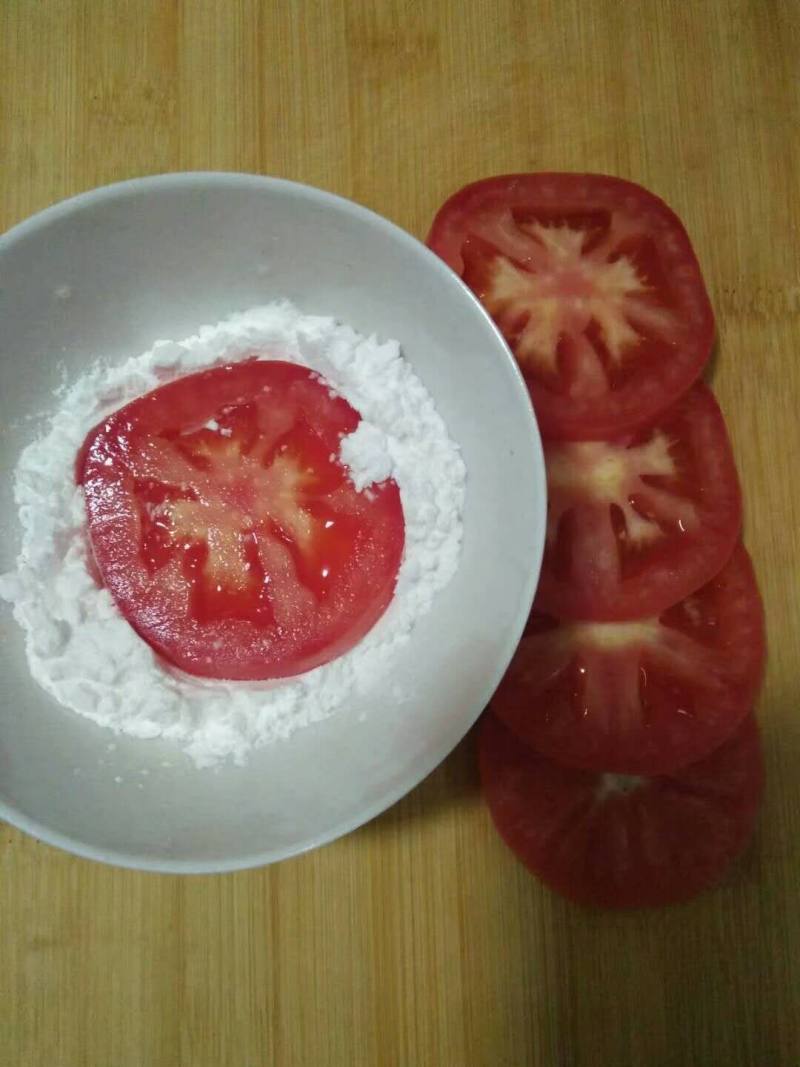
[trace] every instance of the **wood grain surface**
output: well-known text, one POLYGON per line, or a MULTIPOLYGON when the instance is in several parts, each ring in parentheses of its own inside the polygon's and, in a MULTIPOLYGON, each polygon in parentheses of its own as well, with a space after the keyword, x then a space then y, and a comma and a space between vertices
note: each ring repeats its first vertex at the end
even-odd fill
POLYGON ((633 178, 665 197, 687 223, 706 274, 720 327, 712 381, 729 421, 746 496, 746 532, 769 612, 770 663, 761 705, 769 781, 757 842, 725 886, 685 907, 645 914, 593 914, 568 905, 527 876, 494 834, 478 792, 470 737, 422 786, 378 820, 334 845, 273 868, 222 877, 176 878, 107 869, 53 850, 0 826, 0 1066, 5 1067, 229 1067, 360 1065, 792 1067, 800 1063, 800 615, 798 607, 800 335, 800 5, 797 0, 339 0, 315 3, 298 0, 1 0, 0 5, 0 230, 66 195, 130 176, 193 168, 247 170, 299 179, 357 199, 422 236, 438 204, 460 184, 495 172, 544 169, 596 170, 633 178))

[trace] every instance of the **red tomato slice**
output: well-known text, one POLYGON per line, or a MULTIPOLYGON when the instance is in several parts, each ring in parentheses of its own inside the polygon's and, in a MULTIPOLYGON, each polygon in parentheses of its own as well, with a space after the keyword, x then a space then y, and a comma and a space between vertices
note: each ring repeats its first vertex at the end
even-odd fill
POLYGON ((644 778, 563 768, 531 750, 490 714, 483 721, 479 744, 479 762, 483 789, 494 823, 503 840, 532 872, 560 893, 583 904, 614 908, 658 906, 685 900, 718 883, 751 836, 762 791, 763 769, 758 732, 753 716, 748 716, 731 739, 706 759, 667 776, 644 778))
POLYGON ((681 221, 660 199, 634 183, 606 176, 546 173, 495 177, 466 186, 447 200, 435 217, 427 242, 475 292, 504 334, 528 382, 543 436, 564 439, 604 438, 646 424, 687 389, 699 375, 710 354, 714 333, 714 318, 697 260, 681 221))
POLYGON ((615 621, 654 616, 699 588, 719 571, 733 551, 741 525, 741 500, 736 470, 722 414, 709 388, 699 383, 646 430, 610 441, 550 443, 544 450, 548 485, 548 531, 537 602, 542 610, 562 618, 615 621))
POLYGON ((566 765, 626 774, 665 774, 707 756, 730 736, 754 704, 761 676, 765 647, 763 611, 751 561, 740 545, 722 571, 701 589, 658 616, 633 622, 613 623, 560 622, 534 611, 511 665, 491 704, 495 715, 536 750, 566 765))
POLYGON ((393 480, 357 493, 338 457, 340 439, 356 428, 360 416, 309 370, 285 362, 250 360, 183 377, 129 403, 89 433, 77 462, 77 481, 83 485, 92 547, 102 579, 125 617, 148 643, 175 666, 195 675, 233 679, 264 679, 298 674, 348 651, 373 625, 391 600, 404 545, 404 523, 399 491, 393 480))

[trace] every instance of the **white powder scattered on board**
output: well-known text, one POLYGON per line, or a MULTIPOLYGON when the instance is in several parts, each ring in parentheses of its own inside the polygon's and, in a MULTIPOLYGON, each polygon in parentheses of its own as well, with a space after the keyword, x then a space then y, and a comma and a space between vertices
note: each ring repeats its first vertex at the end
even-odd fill
POLYGON ((409 638, 416 619, 429 610, 435 596, 455 574, 460 554, 466 473, 460 455, 422 382, 402 357, 397 342, 368 339, 332 319, 304 315, 289 303, 282 302, 240 313, 181 342, 158 341, 150 351, 113 368, 99 362, 61 394, 47 434, 24 451, 16 469, 15 492, 23 534, 16 572, 0 578, 0 596, 13 604, 15 617, 25 630, 27 653, 32 676, 63 705, 114 731, 138 738, 168 738, 186 750, 198 766, 211 766, 228 757, 241 764, 251 748, 289 736, 296 729, 329 716, 353 693, 357 693, 384 674, 387 658, 409 638), (379 622, 351 652, 307 674, 277 683, 234 683, 199 680, 164 670, 151 650, 121 616, 107 591, 98 587, 89 573, 82 493, 74 484, 73 463, 87 432, 111 411, 170 379, 218 363, 253 355, 253 350, 270 358, 287 359, 315 370, 363 416, 358 429, 342 442, 340 454, 358 490, 392 475, 400 488, 405 520, 405 551, 392 604, 379 622))

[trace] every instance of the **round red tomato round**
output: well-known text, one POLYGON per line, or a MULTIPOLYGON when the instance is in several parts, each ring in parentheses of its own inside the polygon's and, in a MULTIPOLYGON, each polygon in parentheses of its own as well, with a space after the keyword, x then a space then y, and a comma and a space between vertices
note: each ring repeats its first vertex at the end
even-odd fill
POLYGON ((544 448, 548 491, 547 534, 537 604, 545 612, 563 619, 619 621, 654 616, 701 587, 721 569, 733 551, 741 527, 741 501, 737 474, 723 417, 709 388, 699 383, 647 428, 636 433, 601 442, 551 442, 544 448))
POLYGON ((292 675, 311 669, 349 650, 375 623, 391 600, 404 547, 404 522, 398 486, 391 480, 357 493, 338 457, 340 440, 360 422, 357 412, 308 369, 281 361, 248 360, 185 376, 135 400, 111 415, 89 434, 78 458, 76 474, 84 492, 91 545, 102 580, 131 626, 166 660, 190 674, 225 679, 266 679, 292 675))
POLYGON ((699 375, 711 352, 714 334, 714 317, 697 260, 682 223, 663 201, 634 183, 599 175, 543 173, 495 177, 468 185, 448 199, 436 215, 427 241, 478 296, 503 333, 527 381, 543 436, 564 439, 605 438, 645 424, 683 393, 699 375))
POLYGON ((522 739, 544 755, 566 765, 625 774, 665 774, 703 758, 728 739, 753 706, 762 674, 765 647, 763 610, 751 563, 744 547, 738 546, 726 567, 706 585, 660 615, 631 622, 563 622, 535 610, 506 675, 492 701, 493 712, 522 739))
POLYGON ((560 893, 582 904, 611 908, 660 906, 688 899, 718 883, 752 836, 763 785, 763 768, 757 725, 750 715, 729 740, 706 759, 670 775, 646 778, 565 768, 534 752, 491 715, 484 718, 479 741, 479 766, 484 794, 499 834, 529 870, 560 893))

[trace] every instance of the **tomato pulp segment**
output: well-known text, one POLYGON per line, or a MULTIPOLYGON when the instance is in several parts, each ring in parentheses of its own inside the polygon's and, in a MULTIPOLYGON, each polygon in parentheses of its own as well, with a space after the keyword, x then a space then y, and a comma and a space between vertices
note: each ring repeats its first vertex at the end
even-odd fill
POLYGON ((479 763, 483 790, 496 828, 506 843, 533 873, 559 892, 583 904, 615 908, 658 906, 685 900, 720 881, 735 856, 741 852, 752 834, 763 785, 763 768, 758 731, 753 715, 746 718, 732 738, 706 759, 667 776, 647 778, 564 768, 535 753, 490 714, 483 721, 479 741, 479 763))
POLYGON ((645 424, 684 392, 699 375, 710 354, 714 335, 714 317, 697 260, 682 223, 663 201, 634 183, 601 175, 542 173, 494 177, 466 186, 447 200, 435 217, 427 241, 478 296, 503 333, 527 380, 543 436, 566 439, 599 439, 645 424))
POLYGON ((371 628, 391 600, 404 546, 404 522, 398 486, 390 480, 357 493, 338 457, 340 442, 360 421, 356 411, 309 370, 283 361, 248 360, 185 376, 138 398, 108 417, 88 435, 77 461, 76 476, 84 491, 91 544, 101 578, 129 623, 159 653, 177 667, 195 675, 233 679, 264 679, 301 673, 347 651, 371 628))
POLYGON ((569 766, 626 774, 666 774, 706 756, 729 738, 754 704, 763 668, 765 645, 763 610, 750 558, 740 544, 723 570, 702 588, 658 616, 622 623, 563 622, 534 610, 510 667, 491 703, 494 714, 540 753, 569 766))
POLYGON ((656 615, 700 587, 720 570, 733 551, 741 527, 741 501, 738 478, 723 417, 709 388, 699 383, 646 429, 605 442, 552 442, 544 448, 548 487, 548 522, 545 552, 537 602, 542 609, 561 618, 588 620, 628 620, 656 615))

